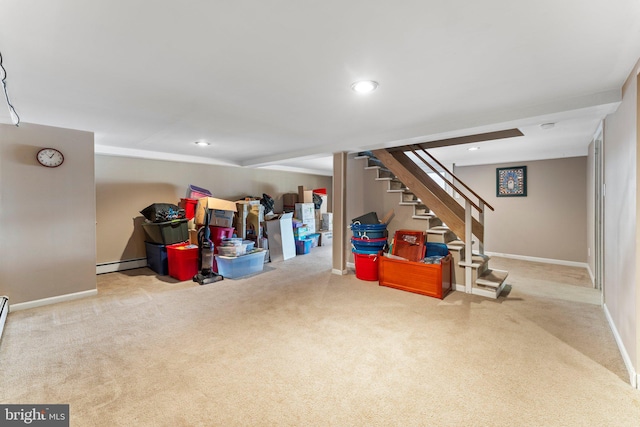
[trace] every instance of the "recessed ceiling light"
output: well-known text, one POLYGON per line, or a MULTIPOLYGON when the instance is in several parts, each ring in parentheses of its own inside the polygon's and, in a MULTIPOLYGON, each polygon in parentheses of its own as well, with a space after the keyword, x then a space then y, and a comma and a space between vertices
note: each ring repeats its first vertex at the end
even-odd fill
POLYGON ((204 141, 196 141, 195 144, 199 146, 209 146, 210 144, 208 142, 204 141))
POLYGON ((548 123, 544 123, 540 125, 540 128, 546 130, 554 128, 555 124, 556 123, 550 122, 548 123))
POLYGON ((468 150, 469 151, 476 151, 480 149, 480 147, 474 146, 473 147, 469 147, 468 150))
POLYGON ((370 80, 363 80, 365 81, 360 81, 356 82, 351 85, 352 90, 359 93, 369 93, 373 91, 378 87, 378 83, 374 81, 370 80))

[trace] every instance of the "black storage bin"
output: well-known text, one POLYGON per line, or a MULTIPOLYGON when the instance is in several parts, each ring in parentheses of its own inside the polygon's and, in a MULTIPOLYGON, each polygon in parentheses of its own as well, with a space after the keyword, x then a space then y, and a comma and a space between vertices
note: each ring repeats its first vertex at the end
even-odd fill
POLYGON ((147 240, 153 243, 167 245, 183 242, 189 240, 188 227, 188 220, 185 219, 156 223, 144 223, 143 228, 148 238, 147 240))
POLYGON ((352 219, 352 223, 367 224, 380 224, 378 217, 376 212, 370 212, 368 213, 363 215, 352 219))
POLYGON ((168 259, 166 245, 158 244, 149 242, 145 242, 146 250, 147 262, 147 266, 152 270, 160 275, 168 275, 168 259))

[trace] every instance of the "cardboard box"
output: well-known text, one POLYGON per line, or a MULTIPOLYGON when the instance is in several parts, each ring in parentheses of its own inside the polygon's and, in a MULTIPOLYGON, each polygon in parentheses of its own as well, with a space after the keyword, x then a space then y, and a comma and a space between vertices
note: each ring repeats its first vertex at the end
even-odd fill
POLYGON ((312 234, 315 233, 317 228, 315 224, 315 219, 313 220, 304 222, 304 227, 308 228, 308 233, 312 234))
POLYGON ((234 228, 235 226, 237 236, 245 239, 255 235, 262 236, 262 224, 264 221, 264 207, 260 202, 260 200, 241 200, 236 202, 237 212, 234 218, 234 228))
POLYGON ((293 213, 284 213, 271 219, 265 221, 265 227, 268 239, 269 253, 271 261, 287 260, 296 256, 296 251, 292 223, 293 213))
POLYGON ((246 238, 255 239, 261 238, 263 236, 264 218, 264 206, 260 205, 258 209, 252 209, 248 214, 246 222, 246 238))
POLYGON ((298 203, 298 194, 296 193, 287 193, 283 195, 283 208, 284 212, 293 212, 295 208, 295 204, 298 203))
POLYGON ((332 230, 333 214, 331 213, 324 213, 322 214, 321 225, 321 229, 324 230, 332 230))
POLYGON ((194 229, 190 229, 189 232, 189 242, 192 244, 198 245, 198 231, 194 229))
POLYGON ((332 244, 332 231, 320 230, 319 232, 320 236, 318 245, 321 246, 328 246, 332 244))
POLYGON ((298 186, 298 203, 313 203, 313 191, 311 190, 305 190, 303 186, 298 186))
POLYGON ((209 209, 210 221, 210 225, 213 225, 223 227, 233 227, 233 223, 234 215, 237 210, 236 203, 230 201, 209 197, 199 198, 196 208, 195 219, 196 225, 204 225, 206 210, 209 209))
POLYGON ((295 206, 295 217, 305 223, 309 220, 315 220, 315 211, 313 203, 297 203, 295 206))

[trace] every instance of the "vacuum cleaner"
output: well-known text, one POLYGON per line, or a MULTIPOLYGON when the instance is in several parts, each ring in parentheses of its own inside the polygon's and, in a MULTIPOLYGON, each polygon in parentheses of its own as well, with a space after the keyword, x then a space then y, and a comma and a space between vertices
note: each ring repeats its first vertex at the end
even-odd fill
POLYGON ((193 277, 193 281, 198 283, 201 285, 209 284, 223 280, 224 277, 213 271, 214 253, 214 245, 211 240, 210 223, 210 212, 208 208, 205 217, 205 224, 198 232, 198 262, 199 270, 197 274, 193 277))

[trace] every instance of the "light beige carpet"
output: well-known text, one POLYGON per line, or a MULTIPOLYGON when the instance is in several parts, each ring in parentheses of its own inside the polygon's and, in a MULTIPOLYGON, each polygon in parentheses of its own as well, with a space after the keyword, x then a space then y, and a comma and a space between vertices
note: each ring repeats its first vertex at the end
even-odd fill
POLYGON ((526 274, 511 273, 509 294, 495 301, 455 292, 441 300, 378 286, 376 282, 359 281, 354 275, 338 276, 330 274, 330 248, 314 248, 311 254, 267 266, 264 274, 203 286, 157 277, 147 268, 98 276, 98 297, 10 313, 0 347, 0 403, 70 403, 72 426, 575 426, 639 426, 640 392, 631 388, 624 367, 599 303, 597 291, 556 281, 527 283, 526 274))

